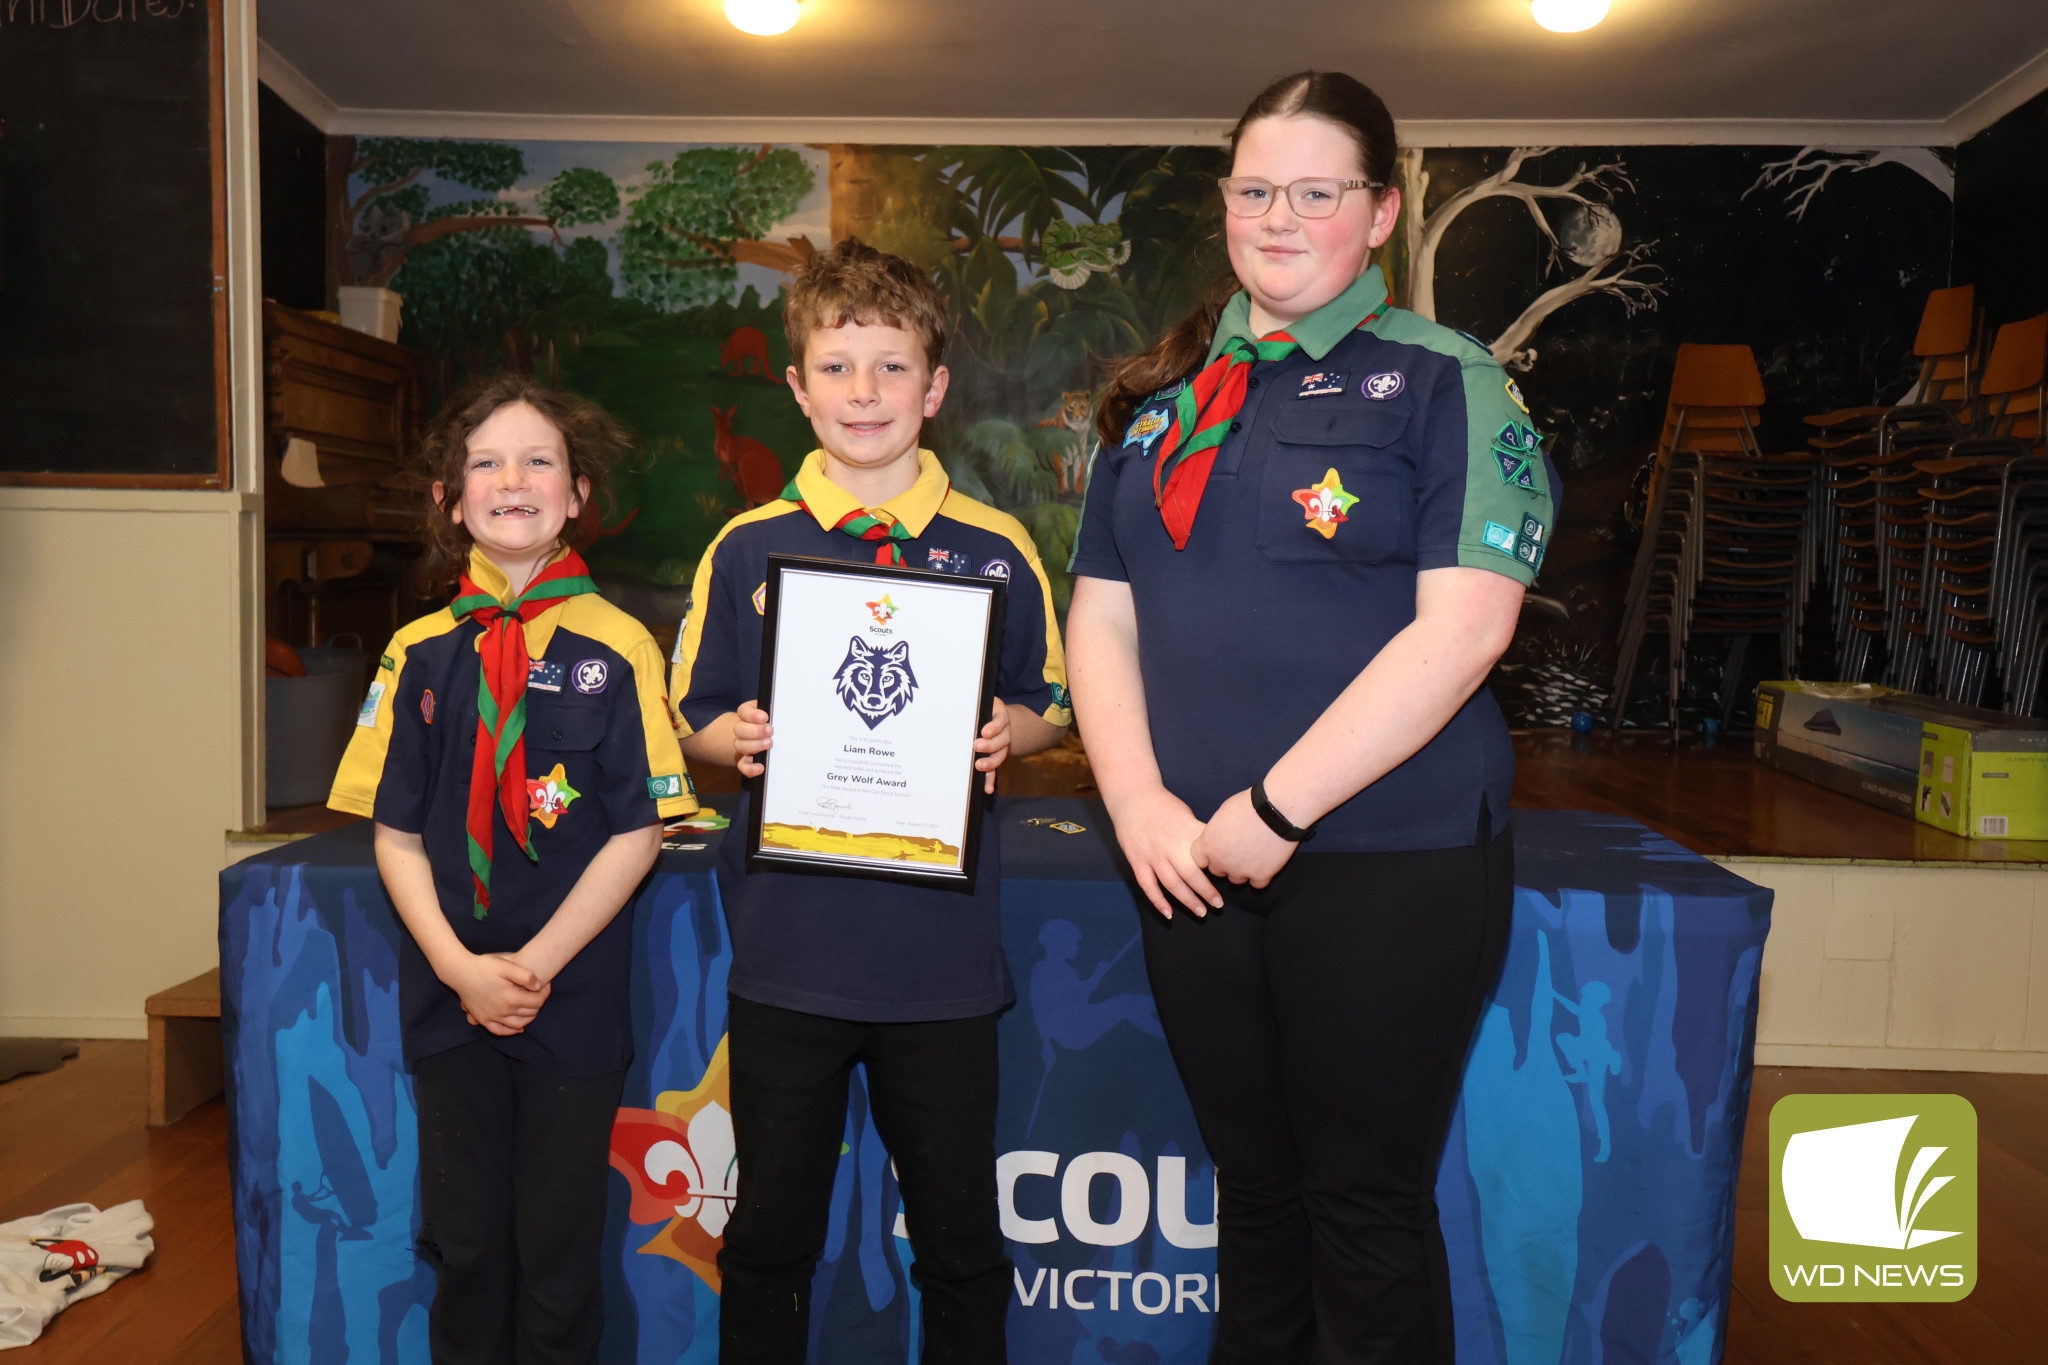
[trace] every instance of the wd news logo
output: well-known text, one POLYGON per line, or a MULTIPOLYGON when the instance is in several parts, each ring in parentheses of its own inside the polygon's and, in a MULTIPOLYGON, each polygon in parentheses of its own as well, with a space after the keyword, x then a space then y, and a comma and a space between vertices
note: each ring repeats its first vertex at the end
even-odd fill
POLYGON ((1771 1165, 1770 1273, 1774 1289, 1784 1299, 1798 1301, 1954 1301, 1969 1295, 1977 1279, 1977 1119, 1970 1103, 1954 1095, 1806 1095, 1788 1095, 1775 1105, 1770 1117, 1771 1165))

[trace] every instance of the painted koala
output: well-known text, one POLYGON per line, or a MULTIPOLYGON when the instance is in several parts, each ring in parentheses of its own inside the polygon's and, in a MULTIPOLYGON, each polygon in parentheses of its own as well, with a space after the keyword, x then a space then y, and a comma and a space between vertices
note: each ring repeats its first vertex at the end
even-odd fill
POLYGON ((917 684, 908 660, 908 641, 885 647, 873 646, 859 636, 852 636, 847 654, 835 674, 838 694, 845 705, 872 730, 884 720, 903 711, 911 701, 917 684))

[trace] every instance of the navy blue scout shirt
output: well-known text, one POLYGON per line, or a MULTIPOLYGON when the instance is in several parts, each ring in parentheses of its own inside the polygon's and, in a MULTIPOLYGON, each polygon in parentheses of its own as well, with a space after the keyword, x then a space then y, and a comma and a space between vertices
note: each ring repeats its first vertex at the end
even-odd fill
MULTIPOLYGON (((990 819, 983 826, 974 893, 817 873, 747 872, 743 837, 728 837, 721 848, 718 878, 735 948, 728 989, 743 999, 807 1013, 871 1022, 929 1021, 988 1014, 1016 998, 1000 941, 1000 828, 990 819)), ((825 475, 820 453, 811 453, 794 480, 804 503, 780 499, 732 519, 709 547, 697 571, 688 615, 680 632, 671 689, 681 733, 691 733, 758 695, 767 558, 772 552, 873 563, 877 546, 831 528, 859 504, 825 475)), ((919 481, 882 508, 914 534, 899 544, 905 566, 1006 579, 1009 585, 997 694, 1006 704, 1030 710, 1059 726, 1070 724, 1063 655, 1044 569, 1030 536, 1014 518, 954 491, 936 457, 921 449, 919 481)), ((746 828, 751 794, 743 791, 732 817, 734 836, 746 828)))
MULTIPOLYGON (((387 647, 327 804, 422 837, 443 912, 466 948, 477 954, 518 951, 543 927, 611 836, 697 810, 667 711, 659 649, 642 625, 593 593, 565 599, 524 625, 530 658, 524 738, 530 802, 529 836, 539 860, 530 863, 498 813, 492 845, 491 906, 486 919, 474 918, 465 814, 478 726, 479 625, 441 610, 401 628, 387 647)), ((484 1039, 503 1053, 557 1075, 580 1076, 622 1070, 633 1058, 628 1003, 632 911, 628 906, 560 971, 537 1017, 519 1034, 501 1038, 465 1021, 458 995, 440 981, 410 933, 401 936, 400 997, 404 1052, 407 1062, 484 1039)), ((509 583, 493 563, 473 552, 470 573, 478 586, 507 600, 509 583)))
MULTIPOLYGON (((1486 351, 1457 333, 1387 304, 1383 278, 1375 266, 1331 303, 1286 330, 1302 344, 1291 357, 1254 366, 1244 405, 1218 453, 1185 550, 1175 551, 1155 502, 1152 476, 1179 383, 1141 404, 1121 444, 1102 449, 1093 464, 1072 572, 1131 584, 1151 734, 1165 786, 1206 821, 1224 800, 1262 778, 1397 632, 1416 619, 1416 573, 1451 566, 1485 568, 1531 584, 1551 534, 1555 480, 1516 387, 1486 351)), ((1470 844, 1484 797, 1497 831, 1507 820, 1514 771, 1510 735, 1493 696, 1483 686, 1425 748, 1323 818, 1313 851, 1417 850, 1470 844)), ((1224 310, 1210 360, 1235 336, 1251 338, 1248 298, 1240 292, 1224 310)))

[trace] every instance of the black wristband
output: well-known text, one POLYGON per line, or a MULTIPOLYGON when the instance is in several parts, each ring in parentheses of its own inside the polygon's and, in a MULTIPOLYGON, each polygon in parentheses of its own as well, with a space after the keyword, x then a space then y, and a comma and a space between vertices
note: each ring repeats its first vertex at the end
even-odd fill
POLYGON ((1298 844, 1312 839, 1318 827, 1313 823, 1305 829, 1294 826, 1280 813, 1267 796, 1261 778, 1250 790, 1251 799, 1255 810, 1266 825, 1277 835, 1283 839, 1298 844))

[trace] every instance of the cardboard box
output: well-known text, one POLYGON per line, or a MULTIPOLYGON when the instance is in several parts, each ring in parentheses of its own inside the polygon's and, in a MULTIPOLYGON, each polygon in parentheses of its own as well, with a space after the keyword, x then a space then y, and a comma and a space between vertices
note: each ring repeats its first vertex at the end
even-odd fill
POLYGON ((1918 720, 1923 728, 1915 816, 1921 822, 1965 837, 2029 840, 2048 839, 2048 732, 2038 720, 1914 697, 1898 696, 1884 700, 1887 709, 1918 720))
POLYGON ((1879 704, 1895 694, 1880 685, 1773 681, 1759 684, 1756 708, 1755 757, 1773 767, 1907 817, 1914 817, 1923 728, 1921 719, 1884 709, 1879 704))

